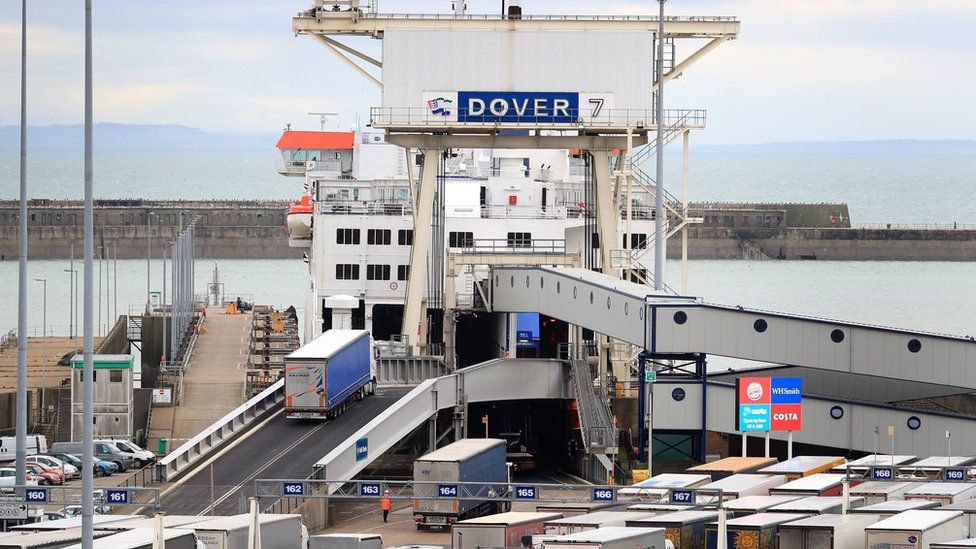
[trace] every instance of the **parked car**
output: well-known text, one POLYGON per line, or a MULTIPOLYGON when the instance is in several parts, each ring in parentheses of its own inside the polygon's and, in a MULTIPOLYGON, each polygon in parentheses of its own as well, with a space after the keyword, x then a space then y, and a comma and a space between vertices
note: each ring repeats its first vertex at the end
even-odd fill
POLYGON ((39 485, 63 485, 65 480, 61 473, 56 470, 48 470, 36 462, 27 462, 27 469, 32 473, 33 473, 39 485))
POLYGON ((76 479, 81 477, 79 468, 70 463, 55 457, 48 455, 30 455, 26 457, 28 461, 34 461, 39 463, 46 468, 51 468, 56 469, 64 475, 66 479, 76 479))
MULTIPOLYGON (((102 460, 95 457, 95 462, 93 470, 94 476, 109 476, 118 471, 116 464, 102 460)), ((61 453, 55 454, 51 454, 54 457, 71 464, 81 470, 82 466, 82 461, 81 456, 72 454, 65 454, 61 453)))
MULTIPOLYGON (((118 471, 123 472, 132 467, 135 463, 131 455, 122 451, 115 445, 106 441, 94 443, 94 454, 96 458, 113 463, 116 465, 118 471)), ((51 448, 51 452, 55 454, 66 454, 81 455, 83 452, 83 446, 81 442, 55 442, 51 448)))
MULTIPOLYGON (((0 467, 0 487, 12 486, 16 486, 16 470, 12 467, 0 467)), ((27 485, 36 486, 38 483, 33 474, 29 469, 27 473, 26 483, 27 485)))
MULTIPOLYGON (((106 494, 104 490, 100 489, 93 490, 93 499, 95 504, 93 510, 95 514, 105 514, 111 512, 111 506, 105 505, 99 505, 104 503, 106 494)), ((81 505, 69 505, 62 508, 59 512, 69 518, 79 516, 81 516, 82 510, 81 505)))
POLYGON ((132 442, 125 440, 97 440, 94 442, 107 442, 112 443, 123 452, 131 455, 137 467, 141 468, 153 463, 156 461, 156 456, 152 452, 142 448, 132 442))

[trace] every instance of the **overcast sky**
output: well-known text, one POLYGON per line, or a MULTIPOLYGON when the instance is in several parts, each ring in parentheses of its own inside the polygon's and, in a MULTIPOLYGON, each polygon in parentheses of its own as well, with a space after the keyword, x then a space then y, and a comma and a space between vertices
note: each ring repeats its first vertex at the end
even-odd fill
MULTIPOLYGON (((742 20, 742 37, 717 49, 668 88, 668 106, 709 109, 709 128, 695 139, 700 143, 748 143, 793 140, 976 138, 976 35, 971 28, 976 16, 976 0, 670 0, 666 6, 671 15, 736 15, 742 20)), ((290 16, 312 4, 310 0, 95 0, 95 121, 187 125, 213 131, 277 131, 288 121, 298 127, 315 128, 318 123, 304 113, 325 110, 344 112, 344 127, 379 101, 379 92, 310 38, 291 35, 290 16)), ((83 3, 48 0, 29 1, 29 115, 31 124, 74 124, 82 122, 83 84, 83 3)), ((1 0, 0 17, 0 126, 19 122, 20 1, 1 0)), ((657 2, 522 0, 526 13, 654 13, 657 2)), ((450 0, 379 0, 382 11, 447 12, 450 0)), ((471 11, 481 13, 498 10, 497 0, 469 0, 471 11)), ((679 58, 690 53, 691 44, 678 51, 679 58)))

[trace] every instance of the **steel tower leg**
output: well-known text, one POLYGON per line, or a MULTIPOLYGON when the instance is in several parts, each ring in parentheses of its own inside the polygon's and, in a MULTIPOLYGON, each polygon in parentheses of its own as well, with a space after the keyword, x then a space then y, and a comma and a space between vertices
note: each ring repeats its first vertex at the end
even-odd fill
POLYGON ((16 416, 16 448, 15 452, 16 466, 16 484, 26 485, 26 444, 27 422, 27 305, 27 187, 26 96, 26 15, 27 1, 23 0, 22 5, 21 113, 20 142, 20 179, 18 260, 19 264, 18 295, 17 367, 16 416))
POLYGON ((93 442, 93 391, 94 387, 93 372, 93 320, 93 253, 94 241, 93 178, 93 122, 92 81, 92 0, 85 0, 85 97, 84 196, 84 289, 83 293, 84 307, 83 364, 82 468, 82 549, 93 549, 93 469, 94 465, 93 442))
POLYGON ((602 262, 602 273, 613 275, 614 271, 611 264, 611 250, 616 246, 615 242, 617 235, 618 215, 613 197, 612 180, 612 175, 610 167, 610 151, 598 151, 592 153, 595 178, 597 224, 602 262))
POLYGON ((424 318, 423 302, 427 275, 427 258, 431 245, 431 226, 433 211, 433 202, 438 170, 438 159, 443 150, 424 148, 422 152, 424 160, 413 207, 413 224, 414 236, 412 245, 402 328, 402 333, 408 335, 415 354, 419 349, 419 336, 424 318))

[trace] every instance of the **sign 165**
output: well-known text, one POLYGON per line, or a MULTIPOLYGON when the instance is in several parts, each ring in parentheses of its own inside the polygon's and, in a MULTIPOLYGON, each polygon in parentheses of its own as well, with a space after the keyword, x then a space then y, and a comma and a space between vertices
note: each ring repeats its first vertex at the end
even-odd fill
POLYGON ((514 491, 516 499, 525 500, 533 500, 537 498, 537 492, 536 487, 532 486, 516 486, 514 491))

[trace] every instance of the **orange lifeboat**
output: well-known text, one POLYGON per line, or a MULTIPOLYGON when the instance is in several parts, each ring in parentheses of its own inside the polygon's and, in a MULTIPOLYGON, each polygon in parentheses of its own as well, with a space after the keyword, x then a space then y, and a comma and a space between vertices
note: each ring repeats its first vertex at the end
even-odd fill
POLYGON ((311 195, 303 195, 299 201, 292 203, 289 207, 286 217, 286 229, 290 240, 310 240, 312 236, 312 227, 313 207, 311 195))

